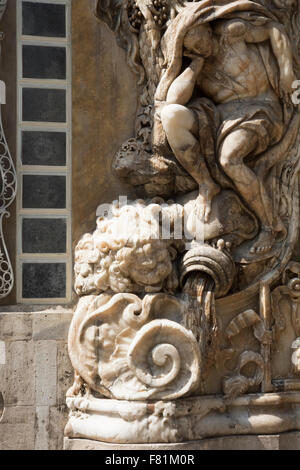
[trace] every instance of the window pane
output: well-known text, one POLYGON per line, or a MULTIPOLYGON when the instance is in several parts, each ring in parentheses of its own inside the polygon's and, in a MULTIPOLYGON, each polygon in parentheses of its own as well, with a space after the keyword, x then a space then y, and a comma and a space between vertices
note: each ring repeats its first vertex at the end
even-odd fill
POLYGON ((22 230, 22 239, 23 253, 66 253, 66 219, 27 219, 23 219, 22 230))
POLYGON ((66 36, 66 28, 65 7, 64 5, 39 3, 23 2, 22 13, 22 24, 23 22, 22 34, 27 35, 53 37, 57 37, 61 38, 66 36))
POLYGON ((41 298, 66 298, 66 267, 65 263, 24 263, 22 268, 23 292, 23 298, 32 298, 36 299, 41 298))
POLYGON ((25 165, 31 165, 66 166, 66 134, 62 132, 50 132, 22 131, 22 163, 25 165))
POLYGON ((66 80, 66 52, 65 48, 61 47, 30 46, 23 46, 23 78, 48 79, 57 79, 66 80))
POLYGON ((41 89, 23 88, 23 121, 46 122, 66 122, 66 95, 65 90, 51 89, 41 89))
POLYGON ((31 175, 23 175, 23 208, 27 208, 62 209, 66 207, 66 180, 65 176, 31 175))

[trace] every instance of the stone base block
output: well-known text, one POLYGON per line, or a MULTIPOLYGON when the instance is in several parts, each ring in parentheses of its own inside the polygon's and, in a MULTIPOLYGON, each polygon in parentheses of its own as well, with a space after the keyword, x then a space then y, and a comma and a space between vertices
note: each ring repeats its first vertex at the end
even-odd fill
POLYGON ((139 451, 143 450, 152 451, 163 451, 165 450, 177 452, 184 451, 209 450, 264 450, 300 450, 300 432, 290 432, 286 433, 273 435, 262 435, 256 436, 252 435, 240 436, 230 436, 200 440, 196 441, 173 444, 141 444, 137 445, 131 444, 111 444, 97 441, 82 439, 75 439, 65 438, 64 443, 64 449, 69 451, 86 450, 115 451, 139 451))
POLYGON ((163 450, 170 445, 177 449, 200 449, 204 446, 207 439, 215 439, 211 445, 216 446, 226 441, 229 447, 235 445, 239 440, 241 446, 257 448, 260 446, 279 447, 288 433, 300 431, 300 393, 296 392, 244 395, 227 404, 223 396, 193 397, 167 402, 135 402, 101 399, 89 396, 83 397, 68 397, 67 402, 70 411, 69 420, 65 429, 65 436, 71 439, 83 439, 87 442, 99 441, 101 447, 105 441, 112 448, 122 445, 131 448, 137 445, 144 446, 160 445, 163 450))

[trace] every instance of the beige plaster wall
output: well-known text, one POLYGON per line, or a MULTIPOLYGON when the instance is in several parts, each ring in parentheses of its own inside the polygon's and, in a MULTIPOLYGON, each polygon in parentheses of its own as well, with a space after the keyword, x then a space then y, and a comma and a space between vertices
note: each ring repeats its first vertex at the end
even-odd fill
POLYGON ((118 179, 111 173, 111 164, 113 156, 124 141, 133 135, 135 115, 137 103, 136 81, 134 76, 127 65, 125 52, 118 47, 114 35, 104 23, 96 19, 94 15, 95 0, 77 0, 73 3, 72 26, 73 120, 72 156, 73 166, 73 211, 73 242, 75 243, 81 235, 88 231, 93 231, 95 227, 95 215, 97 206, 103 202, 109 202, 121 194, 128 194, 131 190, 120 183, 118 179))

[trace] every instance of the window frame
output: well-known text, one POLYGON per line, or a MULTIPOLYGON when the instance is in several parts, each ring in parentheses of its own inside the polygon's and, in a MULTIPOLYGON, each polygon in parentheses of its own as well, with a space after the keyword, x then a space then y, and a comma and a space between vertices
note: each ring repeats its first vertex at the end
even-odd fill
POLYGON ((71 35, 71 0, 17 0, 17 135, 17 163, 16 167, 18 182, 17 207, 16 293, 18 303, 27 304, 66 304, 71 302, 72 298, 72 228, 71 205, 72 164, 71 160, 72 148, 72 88, 71 35), (28 254, 22 252, 22 221, 25 218, 47 219, 60 218, 66 219, 67 229, 66 254, 57 253, 46 253, 28 254), (66 298, 36 298, 30 299, 22 297, 22 266, 26 263, 66 263, 66 298), (23 165, 21 157, 22 147, 22 131, 64 132, 66 136, 66 166, 23 165), (62 89, 66 91, 66 123, 32 122, 22 122, 22 92, 23 88, 33 88, 62 89), (64 4, 66 11, 66 38, 31 36, 22 35, 22 2, 53 4, 64 4), (22 203, 23 187, 23 175, 29 175, 66 176, 66 209, 23 209, 22 203), (23 71, 22 50, 23 45, 27 45, 63 47, 66 49, 66 80, 46 79, 33 79, 23 78, 23 71))

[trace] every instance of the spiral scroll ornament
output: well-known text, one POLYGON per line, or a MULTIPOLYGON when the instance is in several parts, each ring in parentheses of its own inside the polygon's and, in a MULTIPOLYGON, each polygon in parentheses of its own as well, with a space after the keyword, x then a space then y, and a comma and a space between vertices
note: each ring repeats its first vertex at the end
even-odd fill
POLYGON ((160 389, 160 398, 167 399, 179 398, 177 396, 183 396, 197 386, 199 379, 199 370, 200 358, 198 350, 198 346, 192 333, 177 323, 167 320, 154 320, 142 328, 138 333, 131 344, 127 355, 128 363, 130 368, 141 383, 153 388, 160 389))
POLYGON ((132 294, 117 294, 113 296, 89 296, 81 299, 71 325, 69 336, 69 354, 74 368, 90 389, 110 398, 124 400, 163 399, 161 400, 175 399, 191 393, 199 384, 201 368, 201 359, 197 343, 192 333, 175 320, 182 315, 183 304, 176 298, 163 294, 148 295, 142 300, 132 294))

